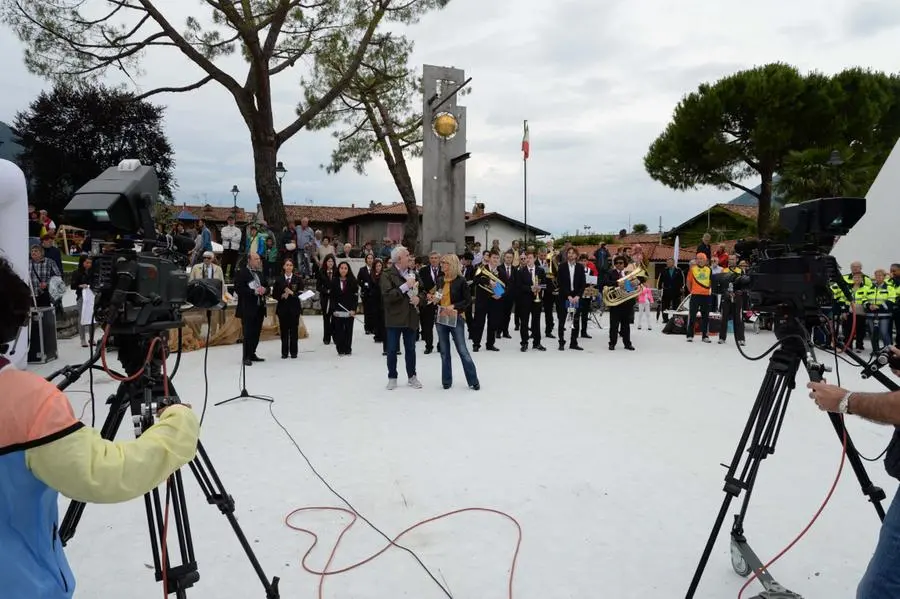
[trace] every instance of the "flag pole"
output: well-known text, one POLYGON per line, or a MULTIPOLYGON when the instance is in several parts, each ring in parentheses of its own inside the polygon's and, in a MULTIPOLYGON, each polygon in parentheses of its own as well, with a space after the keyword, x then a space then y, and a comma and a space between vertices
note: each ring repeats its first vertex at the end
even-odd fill
POLYGON ((524 244, 526 250, 529 242, 529 231, 527 205, 527 162, 530 151, 530 143, 528 127, 528 123, 526 119, 523 122, 523 130, 524 130, 522 146, 523 158, 523 198, 524 212, 525 234, 524 244))

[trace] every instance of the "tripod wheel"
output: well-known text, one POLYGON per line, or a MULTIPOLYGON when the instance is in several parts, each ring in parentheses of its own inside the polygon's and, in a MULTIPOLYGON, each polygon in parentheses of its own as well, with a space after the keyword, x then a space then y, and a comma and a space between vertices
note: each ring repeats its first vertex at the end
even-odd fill
POLYGON ((730 548, 731 556, 731 563, 735 573, 742 577, 747 577, 751 573, 751 569, 742 555, 736 542, 732 539, 730 548))

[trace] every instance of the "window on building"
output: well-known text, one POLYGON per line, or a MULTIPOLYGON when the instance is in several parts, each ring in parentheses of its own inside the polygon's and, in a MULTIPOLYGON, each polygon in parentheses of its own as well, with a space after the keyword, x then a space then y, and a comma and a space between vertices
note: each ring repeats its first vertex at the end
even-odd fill
POLYGON ((398 243, 402 240, 403 230, 403 223, 388 223, 386 229, 386 237, 389 238, 396 243, 398 243))
POLYGON ((359 243, 358 236, 359 236, 358 225, 354 224, 348 225, 347 237, 347 241, 355 247, 359 247, 359 243))

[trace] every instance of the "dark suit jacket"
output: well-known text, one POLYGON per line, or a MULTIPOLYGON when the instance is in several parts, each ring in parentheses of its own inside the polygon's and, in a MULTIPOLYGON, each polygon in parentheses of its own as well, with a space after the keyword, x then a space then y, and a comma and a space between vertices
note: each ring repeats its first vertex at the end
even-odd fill
POLYGON ((275 276, 272 291, 272 297, 277 300, 276 314, 280 317, 296 317, 300 315, 302 311, 302 307, 299 298, 304 289, 303 281, 301 277, 295 273, 288 282, 283 274, 275 276), (284 299, 281 297, 288 286, 294 294, 284 299))
MULTIPOLYGON (((531 289, 533 282, 528 267, 523 264, 517 271, 514 278, 515 284, 517 290, 516 303, 521 307, 534 302, 534 295, 531 289)), ((537 276, 539 285, 546 286, 548 281, 544 269, 536 264, 535 267, 535 275, 537 276)), ((546 287, 538 292, 538 298, 543 300, 546 287)))
POLYGON ((586 287, 586 275, 584 266, 577 262, 575 263, 574 274, 574 280, 570 280, 570 275, 568 262, 563 262, 558 266, 557 275, 557 280, 559 288, 559 294, 560 302, 571 296, 581 297, 586 287))
POLYGON ((430 264, 419 269, 419 277, 424 293, 434 289, 437 285, 437 280, 444 278, 439 267, 438 266, 436 279, 432 276, 432 272, 430 264))
POLYGON ((345 287, 343 291, 341 289, 340 276, 335 276, 332 282, 331 289, 331 308, 332 312, 345 310, 356 312, 358 308, 358 285, 355 279, 348 277, 345 287))
POLYGON ((505 285, 505 293, 503 297, 506 302, 514 302, 518 293, 517 288, 516 277, 517 267, 511 265, 508 267, 504 264, 501 264, 498 268, 498 276, 505 285), (507 272, 507 268, 509 268, 509 272, 507 272))
MULTIPOLYGON (((365 303, 373 293, 373 280, 368 268, 364 264, 359 270, 356 276, 358 285, 361 292, 362 301, 365 303)), ((372 268, 374 271, 374 266, 372 268)))
MULTIPOLYGON (((419 314, 417 308, 410 303, 410 297, 399 288, 406 283, 396 266, 383 270, 380 280, 380 285, 384 310, 384 320, 386 329, 392 327, 417 329, 419 325, 419 314)), ((424 302, 424 291, 420 283, 419 289, 420 305, 424 302)), ((414 273, 414 269, 410 269, 409 273, 414 273)))
MULTIPOLYGON (((251 309, 264 314, 266 303, 266 296, 270 294, 270 289, 266 287, 266 294, 260 296, 254 290, 250 288, 250 284, 254 279, 248 266, 244 265, 236 274, 234 280, 234 290, 238 298, 238 303, 235 313, 235 317, 242 318, 245 313, 249 314, 251 309)), ((260 285, 266 286, 265 279, 262 272, 258 272, 257 275, 260 280, 260 285)))

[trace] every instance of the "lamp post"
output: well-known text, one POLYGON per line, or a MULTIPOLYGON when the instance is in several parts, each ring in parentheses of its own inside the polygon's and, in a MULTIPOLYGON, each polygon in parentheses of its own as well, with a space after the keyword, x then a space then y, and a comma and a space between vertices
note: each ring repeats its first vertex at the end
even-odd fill
POLYGON ((586 236, 590 236, 590 231, 592 227, 589 225, 584 225, 585 232, 586 236))
POLYGON ((236 220, 237 202, 237 197, 240 192, 237 185, 234 185, 231 190, 233 197, 233 215, 236 220))
POLYGON ((829 159, 827 163, 833 170, 832 193, 833 196, 838 196, 840 192, 839 167, 844 164, 844 162, 839 151, 833 150, 830 155, 829 159))
POLYGON ((287 172, 287 169, 284 167, 283 162, 279 161, 276 166, 275 172, 278 179, 280 190, 282 187, 283 179, 287 172))

